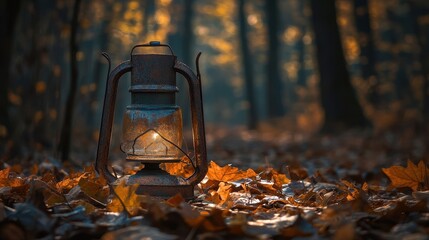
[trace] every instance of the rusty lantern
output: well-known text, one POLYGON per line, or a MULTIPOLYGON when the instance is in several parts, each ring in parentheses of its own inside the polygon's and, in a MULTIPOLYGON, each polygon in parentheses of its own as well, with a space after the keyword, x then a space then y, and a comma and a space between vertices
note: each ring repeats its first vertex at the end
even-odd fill
POLYGON ((112 174, 108 167, 108 159, 117 88, 119 79, 127 72, 131 71, 131 105, 127 106, 123 121, 123 132, 121 149, 126 155, 126 161, 140 161, 145 167, 134 175, 123 176, 127 184, 138 184, 137 194, 144 194, 166 198, 179 193, 186 199, 194 197, 194 186, 202 180, 207 172, 207 162, 200 75, 198 62, 200 54, 196 58, 197 75, 185 64, 177 60, 170 46, 159 42, 150 42, 149 44, 135 45, 131 51, 131 59, 122 63, 109 73, 106 88, 95 167, 98 173, 102 175, 112 184, 117 184, 120 180, 112 174), (175 103, 175 95, 178 90, 176 83, 176 72, 182 74, 187 80, 189 87, 194 151, 194 159, 190 158, 181 148, 182 142, 182 115, 181 108, 175 103), (171 175, 161 169, 159 164, 178 162, 187 157, 194 167, 195 171, 188 179, 171 175), (132 52, 137 48, 143 48, 156 53, 159 49, 168 50, 172 54, 138 54, 132 52))

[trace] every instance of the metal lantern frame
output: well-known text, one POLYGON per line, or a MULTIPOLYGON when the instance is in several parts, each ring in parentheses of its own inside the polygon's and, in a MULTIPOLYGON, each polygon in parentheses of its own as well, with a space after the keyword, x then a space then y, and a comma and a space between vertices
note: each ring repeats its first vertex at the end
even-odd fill
MULTIPOLYGON (((206 174, 208 170, 202 97, 201 82, 201 76, 199 72, 199 62, 200 52, 196 58, 197 75, 183 62, 178 61, 169 45, 158 42, 151 42, 134 46, 131 50, 130 59, 121 63, 110 72, 107 79, 97 152, 95 167, 98 173, 107 179, 108 183, 117 184, 119 180, 109 171, 108 160, 116 98, 119 80, 126 72, 131 72, 131 85, 130 90, 132 98, 132 102, 137 108, 149 102, 153 105, 162 104, 175 107, 175 94, 178 90, 176 83, 176 73, 183 75, 187 81, 189 87, 191 114, 195 165, 190 158, 196 171, 189 177, 185 178, 171 175, 159 168, 159 164, 167 161, 152 159, 140 161, 146 166, 134 175, 126 176, 127 184, 139 184, 136 194, 144 194, 162 197, 169 197, 179 193, 185 198, 189 199, 194 196, 194 186, 200 182, 206 174), (171 54, 139 54, 133 53, 136 48, 159 48, 161 47, 168 48, 171 54)), ((145 129, 149 131, 155 129, 145 129)))

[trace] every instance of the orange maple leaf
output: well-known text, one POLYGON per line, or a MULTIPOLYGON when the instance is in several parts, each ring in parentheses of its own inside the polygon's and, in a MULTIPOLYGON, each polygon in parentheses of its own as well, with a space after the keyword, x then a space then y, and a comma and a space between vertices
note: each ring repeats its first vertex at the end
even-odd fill
POLYGON ((413 189, 413 191, 422 190, 422 188, 429 188, 429 168, 427 168, 425 163, 421 160, 416 166, 412 161, 408 160, 406 168, 399 166, 393 166, 389 168, 383 168, 382 170, 388 177, 391 181, 392 187, 409 187, 413 189))
POLYGON ((191 176, 194 172, 194 170, 193 166, 189 162, 181 161, 182 162, 174 163, 163 163, 160 165, 162 169, 163 169, 170 174, 176 176, 181 176, 185 178, 187 178, 191 176))
POLYGON ((249 169, 245 171, 240 170, 237 168, 230 165, 227 165, 223 167, 221 167, 214 162, 212 160, 209 165, 207 176, 210 180, 221 181, 234 181, 246 178, 256 177, 256 173, 251 169, 249 169))
POLYGON ((219 185, 218 190, 216 191, 213 190, 209 192, 209 193, 206 198, 207 201, 220 205, 224 204, 229 198, 230 193, 232 190, 232 186, 223 182, 222 181, 219 185))

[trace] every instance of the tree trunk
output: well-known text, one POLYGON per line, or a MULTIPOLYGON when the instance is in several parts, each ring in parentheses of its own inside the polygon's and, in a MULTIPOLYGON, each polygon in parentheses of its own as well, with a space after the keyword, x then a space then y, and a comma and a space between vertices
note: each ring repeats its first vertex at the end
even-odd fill
POLYGON ((298 60, 299 66, 297 76, 297 85, 300 86, 306 86, 307 82, 307 78, 305 62, 305 50, 306 52, 305 43, 305 36, 307 29, 307 21, 306 17, 304 13, 306 10, 306 6, 307 8, 308 1, 301 1, 303 0, 299 1, 298 9, 301 13, 302 15, 298 20, 300 21, 300 25, 301 35, 295 47, 298 52, 298 60))
MULTIPOLYGON (((183 62, 192 68, 195 66, 193 60, 192 53, 192 49, 193 41, 194 37, 192 24, 194 13, 193 7, 194 5, 194 0, 185 0, 184 3, 183 22, 182 49, 183 62)), ((183 80, 180 85, 182 89, 182 94, 179 95, 179 102, 183 108, 182 107, 183 115, 183 121, 185 126, 191 126, 190 122, 191 120, 190 113, 189 100, 188 95, 189 97, 189 92, 187 87, 185 87, 187 84, 186 80, 183 80)))
POLYGON ((408 72, 410 68, 408 63, 412 60, 411 55, 408 51, 401 50, 401 45, 403 40, 403 36, 407 34, 411 35, 412 33, 407 33, 411 28, 405 16, 397 12, 392 8, 387 8, 387 18, 391 26, 387 33, 388 33, 388 40, 390 44, 390 54, 393 61, 392 62, 397 65, 393 69, 393 73, 394 88, 396 97, 402 104, 402 112, 409 107, 414 107, 414 96, 412 92, 412 87, 409 80, 408 72))
POLYGON ((378 100, 377 92, 378 84, 378 80, 375 68, 375 51, 373 38, 373 34, 370 22, 369 9, 368 0, 354 0, 354 12, 356 28, 358 33, 358 39, 360 46, 360 61, 362 78, 369 82, 370 88, 369 86, 368 98, 369 102, 377 106, 378 100))
POLYGON ((149 19, 153 17, 155 10, 155 1, 153 0, 145 0, 143 4, 144 8, 143 25, 143 29, 142 34, 143 38, 148 35, 149 29, 149 19))
POLYGON ((247 123, 248 129, 256 129, 258 120, 257 110, 255 101, 254 90, 254 83, 252 69, 253 69, 251 55, 249 49, 247 35, 247 25, 245 11, 245 0, 239 0, 238 8, 239 16, 239 28, 241 52, 242 62, 242 68, 244 73, 247 101, 249 105, 248 108, 248 116, 247 123))
POLYGON ((0 74, 1 78, 0 81, 1 85, 0 90, 0 138, 6 138, 10 136, 11 127, 11 123, 8 112, 9 106, 8 94, 10 79, 10 63, 12 55, 11 49, 13 44, 14 30, 17 17, 19 12, 20 6, 20 0, 9 0, 7 1, 2 1, 0 4, 1 8, 0 9, 0 22, 2 25, 0 29, 1 33, 0 44, 0 54, 1 58, 0 67, 0 74))
POLYGON ((77 56, 78 48, 76 38, 78 26, 78 18, 81 0, 75 0, 73 10, 73 14, 71 24, 70 49, 70 86, 68 98, 67 98, 63 124, 58 149, 61 155, 61 160, 65 161, 69 159, 71 143, 71 136, 73 119, 73 115, 78 79, 77 56))
POLYGON ((304 33, 304 28, 301 28, 302 31, 302 35, 298 41, 296 45, 296 48, 298 52, 298 59, 299 67, 297 75, 297 82, 298 86, 306 86, 307 81, 306 80, 307 76, 306 78, 305 59, 305 48, 304 37, 305 31, 304 33))
POLYGON ((265 12, 267 20, 268 40, 267 71, 267 103, 268 117, 271 118, 281 117, 285 112, 283 100, 283 95, 282 82, 279 71, 279 46, 280 44, 278 36, 278 0, 265 0, 265 12))
POLYGON ((423 103, 422 114, 426 123, 429 119, 429 42, 428 44, 429 38, 429 24, 425 23, 419 23, 419 18, 420 18, 428 13, 429 7, 427 6, 422 6, 418 4, 413 1, 409 1, 410 11, 411 17, 413 21, 414 30, 416 35, 417 41, 420 49, 419 54, 421 69, 424 81, 424 85, 422 90, 423 92, 423 103))
MULTIPOLYGON (((107 62, 105 58, 101 56, 102 51, 108 53, 108 49, 110 40, 110 24, 112 20, 112 17, 105 17, 100 24, 101 24, 100 31, 98 35, 98 39, 99 49, 97 55, 97 60, 95 65, 94 74, 94 78, 93 80, 96 84, 97 89, 105 89, 106 79, 108 68, 107 62)), ((99 126, 101 119, 101 108, 93 108, 89 111, 88 122, 92 128, 99 126)), ((100 98, 100 91, 93 91, 90 96, 90 101, 98 101, 99 99, 103 99, 103 97, 100 98)), ((105 9, 107 16, 113 14, 113 8, 112 4, 108 4, 105 9)), ((104 91, 101 91, 103 95, 104 97, 104 91)), ((103 102, 100 103, 103 104, 103 102)))
POLYGON ((320 77, 320 91, 321 103, 325 113, 324 124, 321 131, 331 131, 348 128, 359 127, 364 127, 368 125, 368 122, 357 99, 353 88, 351 84, 343 51, 336 17, 336 13, 335 0, 311 0, 312 18, 317 55, 317 59, 320 77))

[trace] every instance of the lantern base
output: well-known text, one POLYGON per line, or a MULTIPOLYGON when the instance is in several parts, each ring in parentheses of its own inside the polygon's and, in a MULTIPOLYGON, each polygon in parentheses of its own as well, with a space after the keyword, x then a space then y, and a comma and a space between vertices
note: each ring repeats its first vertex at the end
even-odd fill
POLYGON ((154 196, 162 198, 167 199, 180 193, 183 198, 187 200, 190 200, 194 198, 194 187, 191 185, 179 185, 175 186, 157 185, 141 185, 136 189, 136 194, 143 195, 147 195, 154 196))
POLYGON ((194 186, 189 184, 181 177, 173 176, 159 168, 159 163, 147 163, 144 168, 137 172, 135 175, 127 176, 126 184, 129 185, 138 184, 139 186, 136 191, 136 194, 147 195, 164 198, 169 198, 175 195, 180 193, 184 199, 190 199, 194 198, 194 186))

